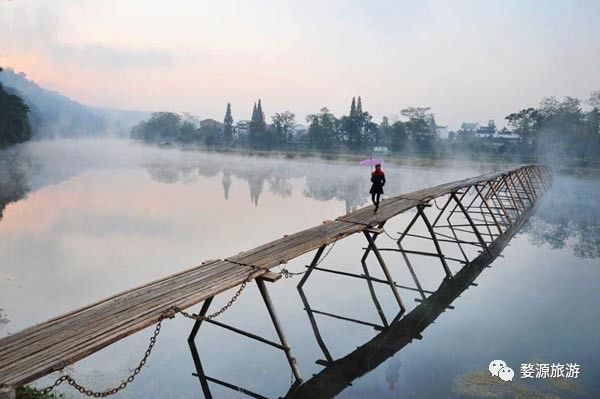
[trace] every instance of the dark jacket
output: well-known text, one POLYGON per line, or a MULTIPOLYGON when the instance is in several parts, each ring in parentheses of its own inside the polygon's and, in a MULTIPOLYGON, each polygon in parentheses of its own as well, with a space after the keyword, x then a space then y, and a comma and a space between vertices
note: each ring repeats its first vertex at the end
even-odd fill
POLYGON ((386 181, 384 172, 382 171, 381 170, 378 174, 375 170, 371 175, 371 182, 373 183, 371 187, 370 192, 372 194, 383 194, 383 185, 384 187, 386 181))

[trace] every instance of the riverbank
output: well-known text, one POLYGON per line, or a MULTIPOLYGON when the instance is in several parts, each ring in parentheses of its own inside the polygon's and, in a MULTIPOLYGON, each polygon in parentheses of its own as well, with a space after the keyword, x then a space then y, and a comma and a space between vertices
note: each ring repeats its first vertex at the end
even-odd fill
MULTIPOLYGON (((490 168, 537 163, 545 164, 553 168, 555 172, 560 173, 574 174, 579 176, 583 176, 600 171, 600 162, 596 163, 589 162, 582 165, 579 160, 535 157, 498 157, 483 153, 473 153, 468 157, 463 154, 431 153, 422 153, 418 154, 410 153, 403 154, 399 153, 390 153, 384 154, 378 153, 333 151, 329 152, 315 151, 308 149, 279 149, 269 150, 240 147, 212 147, 192 145, 184 146, 173 145, 168 148, 176 148, 185 151, 203 151, 227 155, 239 155, 255 157, 278 157, 286 159, 317 159, 331 161, 340 161, 357 162, 370 157, 382 159, 387 163, 401 166, 406 165, 413 167, 423 167, 442 166, 451 163, 457 166, 477 165, 490 168)), ((147 146, 152 144, 143 143, 147 146)))

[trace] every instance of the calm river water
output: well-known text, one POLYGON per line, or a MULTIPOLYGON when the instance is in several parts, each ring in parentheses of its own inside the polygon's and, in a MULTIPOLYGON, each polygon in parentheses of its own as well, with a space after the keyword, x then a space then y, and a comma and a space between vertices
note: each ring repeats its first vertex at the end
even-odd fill
MULTIPOLYGON (((32 142, 0 153, 0 337, 110 295, 215 258, 223 258, 335 217, 368 204, 369 170, 349 161, 233 156, 147 147, 120 140, 32 142)), ((351 382, 338 398, 595 398, 600 397, 600 178, 597 174, 556 174, 552 190, 544 197, 536 213, 495 262, 477 278, 478 286, 465 291, 423 334, 423 339, 409 344, 371 372, 351 382), (520 379, 522 363, 578 363, 580 373, 577 379, 520 379), (515 370, 515 379, 502 385, 488 378, 488 363, 500 358, 515 370)), ((290 372, 282 352, 211 325, 203 325, 196 341, 206 374, 272 397, 284 396, 290 386, 290 372)), ((193 323, 179 317, 165 322, 153 355, 136 380, 118 398, 194 398, 203 397, 186 340, 193 323)), ((304 288, 311 308, 377 324, 378 317, 363 280, 315 271, 304 288)), ((323 358, 296 287, 299 278, 282 280, 268 287, 305 380, 324 369, 314 361, 323 358)), ((146 348, 152 329, 144 330, 66 369, 89 388, 102 389, 119 383, 137 364, 146 348)), ((383 164, 387 176, 386 197, 507 167, 458 162, 450 164, 383 164)), ((345 356, 378 334, 372 327, 315 314, 323 340, 334 359, 345 356)), ((274 339, 275 334, 255 284, 250 284, 235 304, 219 320, 274 339)), ((321 266, 359 273, 364 237, 355 235, 338 243, 321 266)), ((440 268, 415 264, 424 289, 435 290, 440 282, 440 268)), ((395 306, 388 289, 377 289, 386 314, 394 314, 395 306)), ((414 214, 408 213, 392 220, 385 229, 395 235, 414 214)), ((214 398, 239 398, 242 394, 211 384, 214 398)), ((407 271, 388 262, 398 284, 411 284, 407 271)), ((312 253, 286 265, 292 271, 301 271, 310 260, 312 253)), ((400 290, 410 309, 417 305, 414 292, 400 290)), ((234 292, 228 291, 216 298, 213 309, 221 306, 234 292)), ((46 386, 55 375, 33 385, 46 386)), ((78 397, 67 387, 58 391, 78 397)))

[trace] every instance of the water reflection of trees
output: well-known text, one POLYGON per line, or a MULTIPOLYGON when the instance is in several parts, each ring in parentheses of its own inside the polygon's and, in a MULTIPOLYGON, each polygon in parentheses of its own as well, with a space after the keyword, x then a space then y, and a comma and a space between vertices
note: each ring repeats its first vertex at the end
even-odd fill
POLYGON ((370 183, 365 169, 353 170, 349 171, 347 166, 341 165, 328 165, 326 169, 312 164, 293 164, 283 161, 266 159, 262 162, 232 159, 222 163, 207 159, 202 160, 170 162, 154 162, 144 165, 153 180, 165 183, 188 182, 190 176, 196 175, 210 178, 221 174, 224 198, 228 200, 233 182, 233 177, 247 181, 250 195, 250 199, 253 204, 258 205, 260 197, 264 191, 266 183, 269 187, 268 191, 274 195, 282 198, 286 198, 292 195, 292 186, 291 179, 305 177, 306 183, 303 194, 308 197, 323 201, 335 200, 344 201, 347 212, 355 210, 365 203, 370 183), (198 171, 195 174, 190 170, 198 171))
MULTIPOLYGON (((241 159, 227 162, 224 166, 207 161, 193 164, 175 165, 171 163, 150 165, 148 169, 153 179, 168 183, 186 180, 190 168, 195 168, 200 176, 213 177, 221 174, 224 197, 228 200, 233 177, 248 181, 251 202, 257 205, 264 190, 265 184, 269 184, 269 192, 281 198, 289 197, 292 193, 291 178, 305 177, 304 196, 321 201, 337 200, 344 202, 347 213, 353 211, 364 205, 368 199, 369 180, 364 169, 334 164, 328 165, 309 163, 299 163, 269 160, 251 161, 241 159)), ((583 258, 600 258, 600 181, 596 178, 562 175, 557 175, 551 191, 545 197, 539 208, 521 232, 528 235, 531 242, 537 245, 548 244, 554 249, 571 248, 575 256, 583 258)), ((398 184, 390 195, 397 195, 402 192, 398 184)))
POLYGON ((367 177, 355 174, 341 173, 328 173, 316 175, 307 175, 306 180, 306 185, 304 191, 305 196, 319 200, 326 201, 334 199, 345 202, 346 212, 350 212, 355 210, 365 203, 370 184, 367 177))
MULTIPOLYGON (((221 176, 224 198, 228 200, 234 179, 245 180, 248 184, 250 199, 253 204, 258 205, 261 196, 268 185, 268 191, 279 198, 286 198, 292 195, 292 178, 305 178, 306 182, 303 192, 305 196, 323 201, 336 200, 343 201, 348 212, 355 210, 366 202, 369 184, 367 171, 363 168, 348 168, 348 166, 335 164, 325 165, 321 162, 293 162, 270 158, 255 159, 242 157, 204 156, 200 153, 187 157, 179 156, 175 158, 156 158, 142 163, 152 180, 167 184, 195 182, 200 177, 211 178, 221 176)), ((23 199, 30 190, 35 190, 49 184, 57 184, 77 175, 94 164, 93 160, 88 157, 68 165, 51 158, 38 160, 39 154, 25 146, 0 152, 0 219, 7 204, 23 199), (30 187, 32 181, 34 187, 30 187)))
POLYGON ((537 245, 547 244, 552 248, 558 249, 571 248, 575 256, 582 258, 600 258, 600 179, 594 178, 559 175, 555 177, 553 186, 550 192, 546 194, 537 211, 523 228, 522 232, 528 235, 531 242, 537 245))
POLYGON ((7 316, 3 311, 4 310, 0 308, 0 329, 3 325, 8 324, 9 320, 10 321, 7 316))
MULTIPOLYGON (((280 198, 286 198, 292 195, 292 179, 305 178, 303 194, 307 197, 322 201, 342 200, 348 213, 367 203, 369 186, 368 171, 363 168, 324 162, 298 162, 264 157, 259 159, 198 153, 182 156, 178 153, 163 157, 160 151, 159 156, 142 163, 152 179, 159 182, 171 184, 181 182, 185 183, 197 181, 201 177, 221 179, 223 196, 227 200, 236 179, 247 182, 251 201, 257 206, 265 190, 280 198)), ((576 257, 600 259, 600 179, 596 176, 580 176, 560 174, 556 176, 552 189, 544 198, 536 212, 521 232, 528 235, 531 241, 538 245, 546 244, 553 248, 570 248, 576 257)), ((44 152, 47 147, 37 148, 28 145, 15 147, 0 152, 0 221, 7 204, 24 199, 28 192, 52 184, 57 184, 79 174, 87 169, 99 166, 92 156, 85 155, 87 150, 80 150, 73 156, 66 157, 70 162, 57 161, 56 157, 70 150, 44 152)), ((389 197, 406 191, 401 188, 402 176, 395 180, 385 192, 389 197)))
POLYGON ((18 201, 24 198, 27 194, 29 190, 26 165, 20 157, 18 152, 13 149, 4 151, 0 157, 0 221, 2 218, 4 209, 9 203, 18 201))

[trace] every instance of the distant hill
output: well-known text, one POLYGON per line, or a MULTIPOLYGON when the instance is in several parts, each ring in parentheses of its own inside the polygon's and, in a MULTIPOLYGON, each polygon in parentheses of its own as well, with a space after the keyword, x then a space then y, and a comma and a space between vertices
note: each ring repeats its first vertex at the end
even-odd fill
POLYGON ((4 85, 6 90, 23 98, 30 109, 30 121, 34 137, 69 137, 102 136, 106 135, 128 137, 132 127, 143 119, 148 118, 149 113, 136 111, 126 111, 87 106, 77 102, 55 91, 48 90, 29 80, 25 74, 16 72, 7 67, 0 75, 0 80, 4 85))

